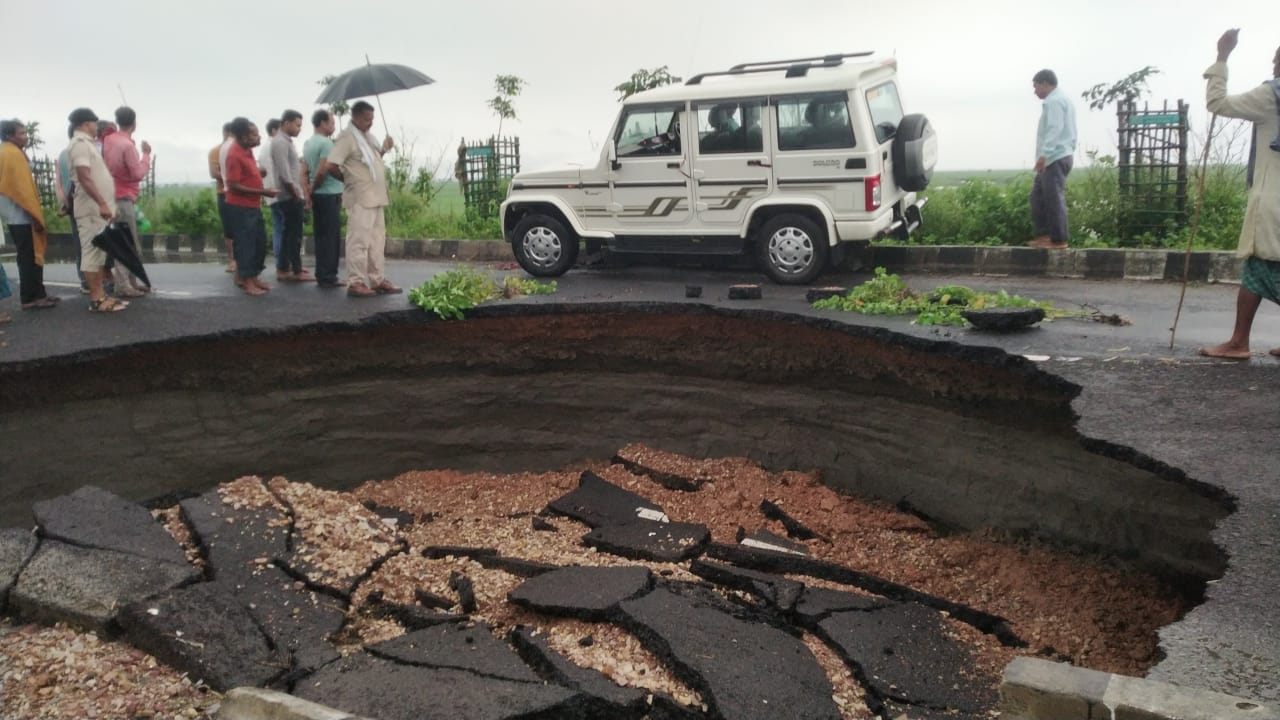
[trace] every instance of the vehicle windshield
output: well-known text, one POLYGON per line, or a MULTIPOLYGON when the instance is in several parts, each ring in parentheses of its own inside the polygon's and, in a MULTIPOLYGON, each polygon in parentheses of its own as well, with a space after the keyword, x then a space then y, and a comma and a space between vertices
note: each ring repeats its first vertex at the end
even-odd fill
POLYGON ((681 108, 673 106, 643 107, 627 108, 619 125, 620 131, 615 139, 618 157, 658 155, 677 155, 681 154, 679 116, 681 108))

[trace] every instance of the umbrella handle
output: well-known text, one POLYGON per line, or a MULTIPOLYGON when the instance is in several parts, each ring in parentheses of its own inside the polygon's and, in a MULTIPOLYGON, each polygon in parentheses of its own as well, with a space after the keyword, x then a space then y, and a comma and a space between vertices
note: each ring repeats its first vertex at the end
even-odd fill
MULTIPOLYGON (((390 136, 389 129, 387 125, 386 117, 381 105, 379 94, 375 93, 375 98, 378 108, 379 115, 383 120, 385 136, 390 136)), ((367 66, 371 67, 371 61, 368 54, 366 52, 366 62, 367 66)))

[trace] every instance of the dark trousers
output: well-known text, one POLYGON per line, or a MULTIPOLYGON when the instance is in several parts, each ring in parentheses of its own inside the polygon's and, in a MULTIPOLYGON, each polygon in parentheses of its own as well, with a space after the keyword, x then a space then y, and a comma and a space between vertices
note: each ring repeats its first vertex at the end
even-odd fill
POLYGON ((313 195, 313 221, 315 245, 315 274, 319 282, 336 282, 338 278, 340 247, 340 209, 341 195, 337 193, 313 195))
POLYGON ((304 220, 304 201, 296 199, 286 200, 281 199, 273 207, 284 217, 280 256, 277 257, 277 270, 282 272, 295 273, 302 271, 301 250, 304 220))
POLYGON ((1066 179, 1073 166, 1073 158, 1069 156, 1049 164, 1035 177, 1030 195, 1030 205, 1034 232, 1036 236, 1047 235, 1055 242, 1066 243, 1069 239, 1069 231, 1066 200, 1066 179))
POLYGON ((275 258, 277 271, 285 271, 283 265, 282 242, 283 229, 285 224, 285 220, 282 207, 281 208, 278 201, 269 205, 272 222, 272 253, 275 258))
POLYGON ((34 302, 47 296, 43 280, 44 267, 36 263, 35 256, 33 227, 30 223, 20 225, 8 225, 9 234, 17 248, 17 264, 19 273, 20 299, 22 304, 34 302))
POLYGON ((237 274, 242 279, 249 279, 258 277, 265 267, 266 249, 266 227, 260 208, 239 206, 232 204, 226 204, 226 215, 232 236, 233 250, 237 265, 237 274))

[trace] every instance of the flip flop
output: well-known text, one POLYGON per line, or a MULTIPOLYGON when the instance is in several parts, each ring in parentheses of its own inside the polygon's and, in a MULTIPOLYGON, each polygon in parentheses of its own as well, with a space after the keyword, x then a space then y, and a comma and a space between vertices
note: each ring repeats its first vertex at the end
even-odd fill
POLYGON ((104 297, 90 303, 89 309, 91 313, 108 313, 124 311, 128 306, 128 304, 113 297, 109 296, 104 297))

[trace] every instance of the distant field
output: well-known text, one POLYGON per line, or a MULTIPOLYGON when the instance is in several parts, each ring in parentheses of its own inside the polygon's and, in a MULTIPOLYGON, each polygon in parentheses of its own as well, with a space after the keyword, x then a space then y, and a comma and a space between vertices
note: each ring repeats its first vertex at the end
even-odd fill
POLYGON ((930 182, 930 188, 958 186, 965 181, 981 179, 1000 184, 1006 183, 1019 176, 1029 174, 1031 170, 1001 169, 999 170, 969 170, 935 171, 930 182))

